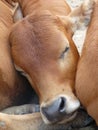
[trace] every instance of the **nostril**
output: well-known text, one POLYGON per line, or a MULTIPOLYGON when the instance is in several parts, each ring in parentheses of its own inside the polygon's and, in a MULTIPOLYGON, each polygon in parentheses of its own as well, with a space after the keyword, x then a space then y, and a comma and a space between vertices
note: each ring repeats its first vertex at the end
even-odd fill
POLYGON ((61 120, 65 117, 66 113, 66 98, 64 97, 59 97, 51 103, 45 106, 41 106, 41 112, 46 118, 47 119, 52 122, 56 122, 61 120))
POLYGON ((66 112, 65 111, 66 99, 62 97, 61 96, 61 100, 59 108, 59 112, 64 113, 62 112, 66 112))

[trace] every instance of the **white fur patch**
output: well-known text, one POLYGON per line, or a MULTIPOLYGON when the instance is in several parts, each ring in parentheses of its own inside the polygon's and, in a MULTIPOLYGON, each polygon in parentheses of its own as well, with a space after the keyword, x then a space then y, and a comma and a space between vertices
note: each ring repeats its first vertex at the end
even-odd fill
POLYGON ((66 100, 66 108, 65 109, 67 110, 65 110, 67 114, 69 114, 73 112, 79 108, 80 107, 80 103, 78 99, 77 98, 73 99, 73 98, 69 96, 65 96, 66 100))

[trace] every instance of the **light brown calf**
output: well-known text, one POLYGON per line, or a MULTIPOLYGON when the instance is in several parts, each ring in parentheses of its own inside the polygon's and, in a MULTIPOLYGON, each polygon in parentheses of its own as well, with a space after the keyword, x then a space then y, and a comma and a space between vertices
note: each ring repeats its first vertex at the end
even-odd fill
POLYGON ((65 0, 52 0, 52 2, 49 0, 36 0, 38 1, 30 0, 18 0, 22 9, 24 16, 27 16, 13 27, 10 37, 11 49, 12 55, 16 69, 22 73, 29 81, 37 93, 39 97, 40 101, 40 108, 41 114, 45 123, 49 124, 56 123, 64 123, 72 120, 76 116, 76 112, 80 105, 79 101, 75 95, 74 89, 75 77, 79 55, 77 50, 72 39, 72 36, 76 29, 90 20, 90 17, 92 10, 94 2, 93 0, 88 0, 78 8, 71 12, 69 7, 65 0))
MULTIPOLYGON (((43 121, 41 117, 40 113, 36 113, 23 115, 11 115, 0 113, 0 130, 66 130, 70 129, 71 130, 75 130, 84 126, 84 128, 88 123, 88 116, 84 111, 80 111, 80 113, 79 111, 76 117, 74 121, 73 119, 73 121, 68 123, 65 125, 66 124, 60 125, 55 124, 53 125, 46 125, 43 121)), ((86 130, 85 128, 83 130, 85 129, 86 130)))
POLYGON ((98 126, 98 0, 96 0, 96 3, 94 7, 94 11, 92 17, 91 22, 88 29, 82 52, 82 55, 79 62, 78 67, 76 79, 76 89, 77 95, 79 98, 81 102, 87 110, 90 115, 94 118, 98 126))
POLYGON ((13 20, 14 8, 9 5, 3 0, 1 1, 0 2, 0 110, 1 110, 9 106, 16 105, 18 105, 22 103, 26 103, 29 99, 32 92, 32 89, 31 89, 29 84, 27 80, 18 73, 15 69, 12 59, 10 51, 10 47, 9 40, 8 41, 10 31, 13 24, 13 20))

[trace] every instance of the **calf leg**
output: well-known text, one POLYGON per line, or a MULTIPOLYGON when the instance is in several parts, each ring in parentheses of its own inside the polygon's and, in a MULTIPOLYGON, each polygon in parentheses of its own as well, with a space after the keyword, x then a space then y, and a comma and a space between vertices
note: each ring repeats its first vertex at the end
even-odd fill
POLYGON ((27 105, 16 106, 8 108, 5 109, 0 112, 8 114, 20 115, 32 113, 39 112, 40 110, 40 106, 35 104, 25 104, 27 105))
POLYGON ((23 115, 10 115, 2 113, 0 113, 0 130, 20 130, 18 129, 23 130, 70 130, 68 129, 72 130, 76 130, 77 127, 78 129, 82 127, 86 127, 84 126, 89 124, 85 123, 87 124, 84 123, 90 118, 88 118, 88 114, 85 112, 80 110, 79 114, 78 112, 76 119, 71 122, 66 124, 60 125, 61 124, 57 125, 48 125, 44 124, 44 123, 41 117, 40 113, 35 113, 23 115))

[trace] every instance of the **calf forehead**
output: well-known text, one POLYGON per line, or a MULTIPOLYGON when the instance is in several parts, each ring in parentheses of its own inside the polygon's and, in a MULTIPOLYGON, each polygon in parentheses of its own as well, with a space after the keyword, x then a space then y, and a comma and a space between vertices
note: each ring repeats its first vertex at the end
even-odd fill
POLYGON ((38 57, 39 55, 41 59, 41 56, 45 58, 46 57, 51 56, 51 57, 55 56, 55 53, 57 56, 57 53, 61 48, 63 52, 63 48, 67 46, 68 45, 69 47, 69 42, 63 31, 61 31, 61 30, 57 28, 59 27, 52 25, 54 24, 48 23, 51 21, 41 21, 32 23, 27 19, 26 19, 22 21, 18 24, 16 26, 13 30, 12 35, 12 39, 14 40, 13 42, 13 46, 21 47, 20 48, 22 53, 22 51, 27 51, 28 49, 30 55, 32 51, 32 54, 37 56, 38 57), (15 40, 16 39, 18 40, 15 40))

